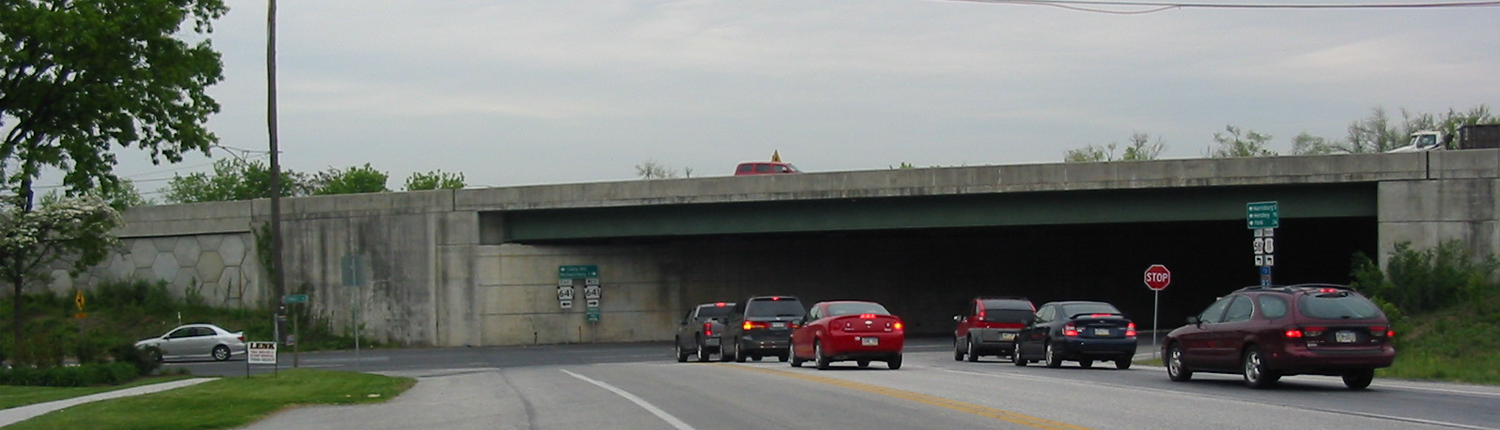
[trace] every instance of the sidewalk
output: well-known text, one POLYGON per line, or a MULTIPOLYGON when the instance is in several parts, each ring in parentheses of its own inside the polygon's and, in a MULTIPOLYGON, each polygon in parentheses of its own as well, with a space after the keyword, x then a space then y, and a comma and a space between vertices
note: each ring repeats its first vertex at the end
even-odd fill
POLYGON ((195 378, 142 386, 67 399, 0 410, 0 428, 50 412, 77 405, 96 401, 151 393, 189 386, 210 381, 216 378, 195 378))

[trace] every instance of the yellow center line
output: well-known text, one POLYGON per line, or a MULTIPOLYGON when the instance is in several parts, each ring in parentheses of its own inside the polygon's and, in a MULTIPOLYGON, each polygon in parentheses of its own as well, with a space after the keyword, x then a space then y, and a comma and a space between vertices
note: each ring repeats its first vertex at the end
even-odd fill
POLYGON ((720 363, 717 365, 758 372, 783 376, 902 399, 1009 422, 1039 429, 1054 430, 1092 430, 1088 428, 1004 410, 903 390, 802 373, 747 366, 720 363))

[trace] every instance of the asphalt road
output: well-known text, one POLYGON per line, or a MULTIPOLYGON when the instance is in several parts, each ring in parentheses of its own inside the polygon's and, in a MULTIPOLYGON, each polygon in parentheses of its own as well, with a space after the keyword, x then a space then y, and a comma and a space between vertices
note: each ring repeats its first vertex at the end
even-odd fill
MULTIPOLYGON (((380 405, 303 408, 287 411, 248 427, 252 429, 567 429, 590 428, 631 429, 918 429, 941 428, 1051 429, 1145 429, 1180 428, 1235 429, 1296 428, 1339 429, 1500 429, 1500 387, 1413 382, 1377 378, 1368 391, 1347 391, 1338 378, 1310 376, 1286 377, 1275 389, 1249 390, 1236 376, 1199 374, 1189 383, 1171 383, 1160 367, 1138 366, 1124 372, 1105 365, 1083 370, 1070 363, 1061 368, 1019 367, 995 358, 975 363, 954 361, 945 340, 912 340, 902 369, 892 371, 877 362, 862 370, 849 363, 828 371, 792 367, 774 360, 744 363, 676 363, 667 344, 580 345, 363 351, 358 370, 416 377, 422 382, 401 397, 380 405)), ((301 367, 356 370, 353 352, 301 354, 301 367)), ((192 369, 195 374, 244 375, 244 361, 169 363, 192 369)), ((270 371, 270 366, 257 366, 255 372, 270 371)))

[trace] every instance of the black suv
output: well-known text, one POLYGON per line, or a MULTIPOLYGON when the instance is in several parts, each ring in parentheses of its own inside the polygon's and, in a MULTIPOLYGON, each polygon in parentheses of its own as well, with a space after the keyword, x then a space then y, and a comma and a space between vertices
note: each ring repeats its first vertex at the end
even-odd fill
POLYGON ((797 328, 806 311, 800 300, 791 296, 755 296, 736 304, 731 310, 725 324, 721 357, 724 362, 733 359, 738 362, 744 362, 748 359, 759 360, 765 356, 777 356, 782 363, 788 361, 790 352, 790 336, 793 330, 797 328))

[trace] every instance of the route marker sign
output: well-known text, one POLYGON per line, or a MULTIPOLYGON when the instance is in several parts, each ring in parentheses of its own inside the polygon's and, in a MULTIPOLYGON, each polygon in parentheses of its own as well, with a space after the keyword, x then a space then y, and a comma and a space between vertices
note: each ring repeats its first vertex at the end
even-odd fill
POLYGON ((1151 290, 1160 291, 1165 289, 1171 283, 1171 273, 1164 265, 1156 264, 1149 267, 1144 274, 1144 282, 1151 290))

